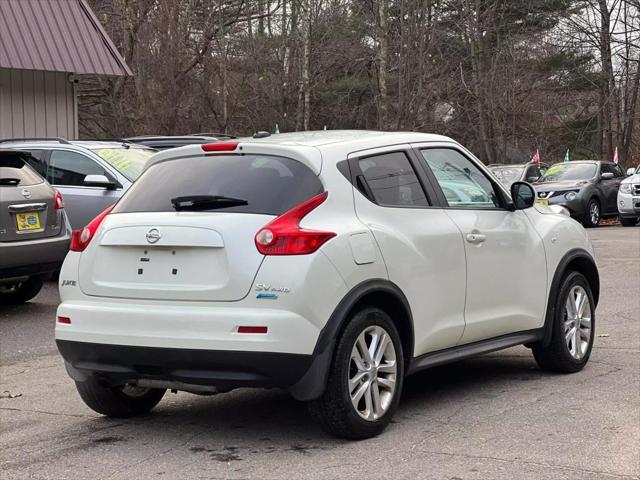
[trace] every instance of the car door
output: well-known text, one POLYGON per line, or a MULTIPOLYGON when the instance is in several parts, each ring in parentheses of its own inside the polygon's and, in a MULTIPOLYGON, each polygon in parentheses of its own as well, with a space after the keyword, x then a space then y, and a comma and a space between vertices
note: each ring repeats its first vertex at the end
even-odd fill
POLYGON ((439 189, 445 212, 456 224, 464 240, 467 270, 466 285, 465 320, 466 326, 460 343, 469 343, 510 333, 534 329, 543 326, 547 282, 546 259, 541 237, 537 234, 524 211, 511 211, 506 208, 506 195, 490 178, 468 152, 454 145, 417 147, 426 172, 439 189))
POLYGON ((603 201, 602 210, 604 214, 612 214, 617 213, 617 195, 621 181, 624 177, 621 175, 621 171, 617 169, 615 164, 609 163, 602 163, 600 171, 600 185, 603 196, 603 201), (609 173, 613 175, 613 177, 609 179, 602 178, 602 174, 609 173))
POLYGON ((383 256, 389 279, 403 291, 410 305, 414 324, 414 356, 456 345, 464 331, 464 308, 466 267, 464 259, 464 246, 459 232, 455 224, 442 208, 433 205, 431 198, 435 194, 423 177, 418 177, 408 144, 354 153, 348 157, 354 187, 354 197, 355 209, 358 217, 372 232, 383 256))
POLYGON ((96 215, 115 203, 122 194, 121 186, 111 189, 103 187, 90 186, 84 185, 86 175, 103 175, 110 179, 114 179, 98 162, 84 154, 73 151, 61 149, 52 149, 47 164, 47 179, 64 197, 65 207, 69 220, 73 229, 80 229, 90 222, 96 215))

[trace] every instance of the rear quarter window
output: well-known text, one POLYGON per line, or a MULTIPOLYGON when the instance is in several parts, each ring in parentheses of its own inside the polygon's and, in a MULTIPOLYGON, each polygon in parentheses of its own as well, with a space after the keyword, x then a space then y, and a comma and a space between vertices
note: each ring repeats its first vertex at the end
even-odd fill
POLYGON ((171 212, 175 210, 171 201, 173 198, 204 195, 230 197, 247 201, 246 205, 207 209, 202 207, 200 211, 232 212, 279 215, 323 191, 323 187, 317 176, 305 165, 295 160, 283 157, 260 155, 218 155, 214 156, 184 158, 160 162, 147 169, 121 199, 114 209, 112 213, 145 212, 171 212))

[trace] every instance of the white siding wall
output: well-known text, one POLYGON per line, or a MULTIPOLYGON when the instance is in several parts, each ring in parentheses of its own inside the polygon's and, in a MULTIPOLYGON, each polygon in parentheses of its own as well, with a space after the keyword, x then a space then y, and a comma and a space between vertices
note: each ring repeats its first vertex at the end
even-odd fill
POLYGON ((68 81, 68 73, 7 69, 0 69, 0 138, 41 137, 48 137, 57 136, 72 139, 77 138, 77 126, 76 99, 74 93, 74 85, 68 81))

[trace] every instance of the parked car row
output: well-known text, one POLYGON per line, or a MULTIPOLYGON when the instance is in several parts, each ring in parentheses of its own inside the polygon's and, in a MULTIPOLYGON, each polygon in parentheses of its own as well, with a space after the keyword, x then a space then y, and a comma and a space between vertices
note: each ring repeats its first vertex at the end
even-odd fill
POLYGON ((635 169, 629 169, 626 176, 618 165, 611 162, 586 160, 557 163, 552 165, 530 163, 517 165, 489 165, 489 169, 501 183, 508 187, 516 181, 526 181, 534 185, 538 204, 562 206, 567 209, 571 217, 582 223, 585 227, 594 227, 600 224, 601 219, 619 216, 621 224, 625 226, 635 226, 640 218, 640 177, 635 169))

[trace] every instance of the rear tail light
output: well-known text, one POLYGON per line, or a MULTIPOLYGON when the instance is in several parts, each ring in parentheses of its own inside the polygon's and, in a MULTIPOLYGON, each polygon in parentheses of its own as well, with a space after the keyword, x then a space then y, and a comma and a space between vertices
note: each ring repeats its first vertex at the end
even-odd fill
POLYGON ((332 232, 311 230, 303 230, 298 223, 309 213, 326 200, 329 193, 325 192, 312 198, 297 206, 275 219, 260 230, 255 237, 256 246, 259 252, 264 255, 301 255, 313 253, 336 234, 332 232))
POLYGON ((232 151, 236 149, 240 142, 216 142, 214 143, 210 143, 201 145, 202 150, 206 152, 232 151))
POLYGON ((54 201, 55 209, 63 209, 64 207, 64 202, 62 194, 58 191, 55 191, 54 201))
POLYGON ((59 316, 57 318, 58 323, 65 324, 71 324, 71 320, 69 317, 65 317, 59 316))
POLYGON ((80 230, 75 230, 72 232, 72 236, 70 248, 71 251, 81 252, 85 250, 105 217, 109 214, 113 207, 112 205, 98 215, 86 226, 80 230))

